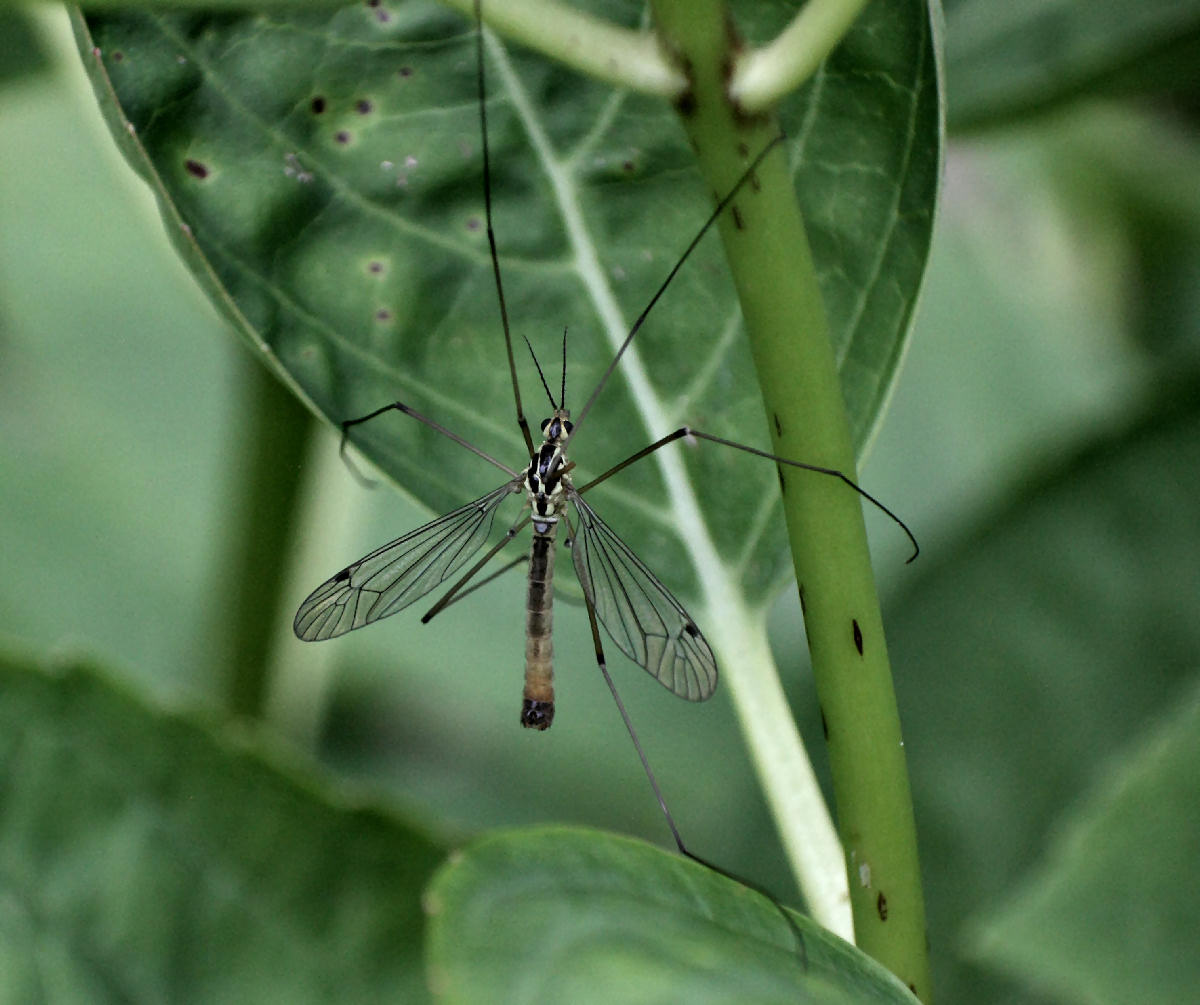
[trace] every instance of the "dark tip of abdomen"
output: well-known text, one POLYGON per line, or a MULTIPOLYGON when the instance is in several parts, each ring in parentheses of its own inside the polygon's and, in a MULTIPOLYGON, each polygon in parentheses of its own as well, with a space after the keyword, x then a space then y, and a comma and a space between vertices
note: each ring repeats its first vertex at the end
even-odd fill
POLYGON ((524 699, 521 714, 521 725, 526 728, 544 730, 549 729, 553 721, 555 709, 554 702, 540 700, 524 699))

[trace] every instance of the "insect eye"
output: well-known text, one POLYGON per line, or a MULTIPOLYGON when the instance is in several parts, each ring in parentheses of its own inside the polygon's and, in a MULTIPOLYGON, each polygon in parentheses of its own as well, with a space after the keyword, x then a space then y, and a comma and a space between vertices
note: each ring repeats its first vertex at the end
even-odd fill
POLYGON ((548 418, 541 421, 540 426, 541 432, 545 434, 552 420, 548 418))
POLYGON ((564 420, 563 424, 565 431, 568 435, 572 432, 573 428, 573 423, 569 420, 564 420))

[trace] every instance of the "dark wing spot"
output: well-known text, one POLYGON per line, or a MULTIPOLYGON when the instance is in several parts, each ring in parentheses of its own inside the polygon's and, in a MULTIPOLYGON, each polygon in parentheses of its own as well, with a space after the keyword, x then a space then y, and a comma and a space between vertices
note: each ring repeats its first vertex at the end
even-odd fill
POLYGON ((699 637, 701 633, 694 622, 688 621, 684 626, 686 632, 693 638, 699 637))
POLYGON ((209 174, 209 170, 207 166, 201 162, 191 159, 185 160, 185 167, 188 173, 199 179, 203 179, 207 178, 209 174))
POLYGON ((856 619, 852 619, 852 626, 854 642, 859 655, 863 655, 863 637, 861 629, 856 619))
POLYGON ((350 568, 345 568, 337 573, 333 578, 333 582, 344 582, 349 580, 350 576, 350 568))

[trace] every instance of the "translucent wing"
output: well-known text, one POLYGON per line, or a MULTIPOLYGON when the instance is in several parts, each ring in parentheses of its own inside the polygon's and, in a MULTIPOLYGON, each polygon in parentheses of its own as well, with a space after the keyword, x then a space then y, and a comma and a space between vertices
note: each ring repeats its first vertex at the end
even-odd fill
POLYGON ((299 607, 293 625, 296 636, 307 642, 332 638, 396 613, 438 586, 465 563, 487 540, 498 504, 520 488, 520 481, 513 481, 381 547, 341 571, 317 588, 299 607))
POLYGON ((683 607, 581 497, 572 495, 581 522, 573 544, 572 555, 579 580, 600 621, 616 646, 675 694, 693 702, 710 698, 717 683, 717 668, 710 646, 683 607))

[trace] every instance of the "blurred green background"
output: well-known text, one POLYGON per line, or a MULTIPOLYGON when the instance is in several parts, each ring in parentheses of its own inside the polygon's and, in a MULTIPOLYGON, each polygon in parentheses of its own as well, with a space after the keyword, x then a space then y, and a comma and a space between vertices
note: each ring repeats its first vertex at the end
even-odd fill
MULTIPOLYGON (((922 541, 922 560, 906 567, 901 536, 877 532, 877 561, 914 782, 937 987, 943 1001, 1184 1001, 1200 980, 1194 947, 1200 943, 1194 864, 1200 833, 1184 752, 1194 746, 1200 643, 1200 163, 1195 65, 1179 55, 1196 35, 1193 5, 1179 4, 1174 36, 1103 64, 1112 72, 1048 75, 1070 86, 1003 89, 1000 69, 981 98, 979 75, 1018 63, 974 3, 948 10, 950 148, 937 238, 909 356, 861 481, 904 516, 922 541)), ((262 379, 169 248, 150 195, 115 152, 78 62, 62 10, 6 11, 0 82, 0 539, 0 623, 9 647, 55 660, 85 653, 171 707, 226 707, 229 539, 241 540, 244 474, 261 461, 250 429, 262 379)), ((287 601, 263 626, 272 722, 331 766, 449 836, 537 820, 586 822, 664 842, 662 823, 603 686, 590 667, 561 666, 561 704, 571 718, 535 744, 515 725, 521 602, 501 589, 425 628, 405 617, 327 648, 295 643, 289 627, 296 604, 332 568, 428 517, 386 491, 363 493, 336 462, 336 439, 284 401, 268 422, 295 424, 303 462, 284 460, 306 485, 321 484, 320 509, 256 515, 277 534, 323 534, 324 557, 306 549, 303 569, 283 564, 287 601)), ((645 675, 624 672, 618 681, 689 843, 709 857, 784 891, 790 883, 724 697, 699 708, 667 700, 645 675)), ((784 664, 784 675, 813 757, 821 766, 820 726, 807 667, 784 664)), ((772 622, 779 654, 804 652, 794 597, 781 598, 772 622)), ((555 623, 560 653, 591 651, 583 610, 565 607, 555 623)))

